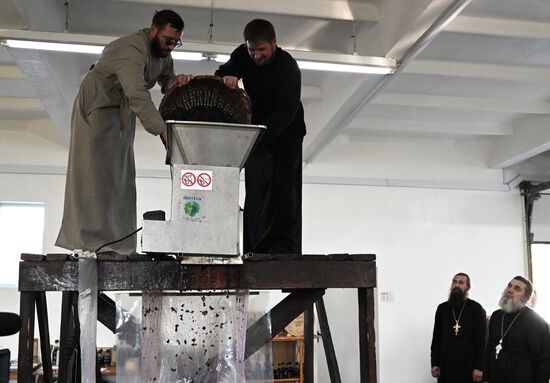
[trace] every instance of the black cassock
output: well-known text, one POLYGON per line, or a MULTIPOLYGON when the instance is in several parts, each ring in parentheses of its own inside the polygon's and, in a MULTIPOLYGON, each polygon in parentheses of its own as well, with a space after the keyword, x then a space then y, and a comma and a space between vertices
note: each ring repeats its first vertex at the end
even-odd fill
MULTIPOLYGON (((483 370, 484 354, 484 347, 486 339, 486 312, 480 304, 468 298, 459 321, 460 328, 457 335, 453 327, 455 323, 451 305, 447 302, 442 303, 437 307, 431 349, 431 366, 440 366, 440 372, 439 383, 469 383, 473 381, 472 374, 474 369, 483 370)), ((454 307, 455 315, 458 318, 462 305, 454 307)))
POLYGON ((267 130, 245 164, 245 181, 246 193, 244 211, 244 252, 289 254, 287 253, 301 253, 302 218, 301 213, 302 191, 302 141, 306 132, 303 107, 300 100, 301 88, 301 73, 295 60, 285 51, 277 47, 273 60, 268 65, 257 66, 249 55, 244 44, 234 50, 228 62, 220 66, 215 74, 219 76, 234 76, 242 79, 245 89, 250 97, 252 106, 252 123, 266 125, 267 130))
POLYGON ((535 312, 529 308, 524 308, 510 328, 509 326, 518 313, 505 313, 501 310, 497 310, 492 314, 489 326, 489 339, 487 347, 487 353, 486 368, 484 372, 484 382, 497 383, 548 383, 550 368, 550 348, 548 323, 535 312), (496 348, 503 333, 507 334, 503 337, 502 347, 496 359, 496 348))

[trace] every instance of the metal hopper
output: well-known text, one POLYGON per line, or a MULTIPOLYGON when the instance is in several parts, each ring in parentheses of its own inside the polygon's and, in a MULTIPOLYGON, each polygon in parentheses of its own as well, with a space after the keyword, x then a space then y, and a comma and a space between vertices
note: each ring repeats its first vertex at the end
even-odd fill
POLYGON ((172 196, 171 217, 170 221, 144 220, 142 242, 142 250, 147 253, 164 253, 182 255, 201 255, 229 257, 239 256, 239 175, 248 157, 264 131, 266 126, 222 123, 179 121, 167 121, 169 127, 167 161, 171 167, 172 179, 172 196))
POLYGON ((167 161, 171 164, 204 165, 208 166, 235 167, 242 169, 256 142, 265 129, 266 126, 208 122, 170 121, 166 121, 172 132, 169 136, 167 161))

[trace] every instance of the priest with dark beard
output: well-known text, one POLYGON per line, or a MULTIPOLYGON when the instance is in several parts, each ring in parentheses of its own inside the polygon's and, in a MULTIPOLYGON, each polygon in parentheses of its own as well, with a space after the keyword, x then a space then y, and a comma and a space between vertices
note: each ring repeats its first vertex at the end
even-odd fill
POLYGON ((100 251, 128 255, 136 253, 137 237, 129 235, 136 232, 136 174, 134 154, 134 141, 137 117, 145 130, 153 135, 160 135, 166 140, 166 124, 154 104, 149 90, 157 83, 161 86, 162 93, 170 92, 174 88, 185 85, 193 76, 184 74, 176 75, 171 52, 180 45, 184 26, 182 18, 173 10, 162 10, 155 13, 150 27, 114 40, 107 45, 98 59, 82 80, 73 108, 63 218, 56 245, 69 250, 79 249, 96 252, 100 251))
POLYGON ((436 312, 431 349, 431 373, 433 377, 438 379, 438 383, 462 383, 481 382, 483 373, 484 347, 486 340, 486 312, 480 304, 468 298, 468 293, 471 287, 469 275, 463 273, 458 273, 453 278, 448 301, 441 303, 438 307, 436 312))
POLYGON ((548 383, 550 376, 550 337, 548 325, 544 319, 526 305, 533 291, 532 282, 520 276, 516 276, 508 284, 502 295, 499 303, 500 309, 492 314, 489 325, 489 337, 486 355, 486 367, 484 373, 484 382, 493 383, 548 383))

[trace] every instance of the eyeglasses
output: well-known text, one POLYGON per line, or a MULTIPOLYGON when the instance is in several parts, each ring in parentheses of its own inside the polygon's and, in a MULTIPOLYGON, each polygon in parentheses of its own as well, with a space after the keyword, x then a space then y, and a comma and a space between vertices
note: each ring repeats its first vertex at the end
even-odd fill
POLYGON ((163 35, 159 33, 159 34, 163 39, 165 43, 166 46, 171 47, 177 48, 182 46, 182 44, 181 40, 176 40, 166 37, 163 35))
POLYGON ((166 45, 170 47, 173 46, 175 48, 181 47, 182 45, 182 44, 181 40, 178 40, 166 39, 165 42, 166 45))

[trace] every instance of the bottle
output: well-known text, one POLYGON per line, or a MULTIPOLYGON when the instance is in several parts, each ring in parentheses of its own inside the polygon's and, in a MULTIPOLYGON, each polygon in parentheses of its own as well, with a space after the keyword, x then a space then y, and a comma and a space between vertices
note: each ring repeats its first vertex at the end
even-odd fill
POLYGON ((116 345, 112 348, 111 357, 111 364, 114 366, 116 366, 117 362, 117 349, 116 345))
POLYGON ((104 352, 104 366, 107 367, 111 365, 111 350, 110 348, 106 348, 104 352))
POLYGON ((299 378, 300 376, 300 367, 299 362, 296 362, 294 366, 293 373, 293 377, 295 378, 299 378))
POLYGON ((96 361, 98 366, 103 366, 104 359, 103 356, 103 351, 100 347, 98 350, 97 348, 97 359, 96 361))
POLYGON ((59 362, 59 340, 55 340, 54 345, 52 349, 51 360, 52 366, 57 366, 59 362))

